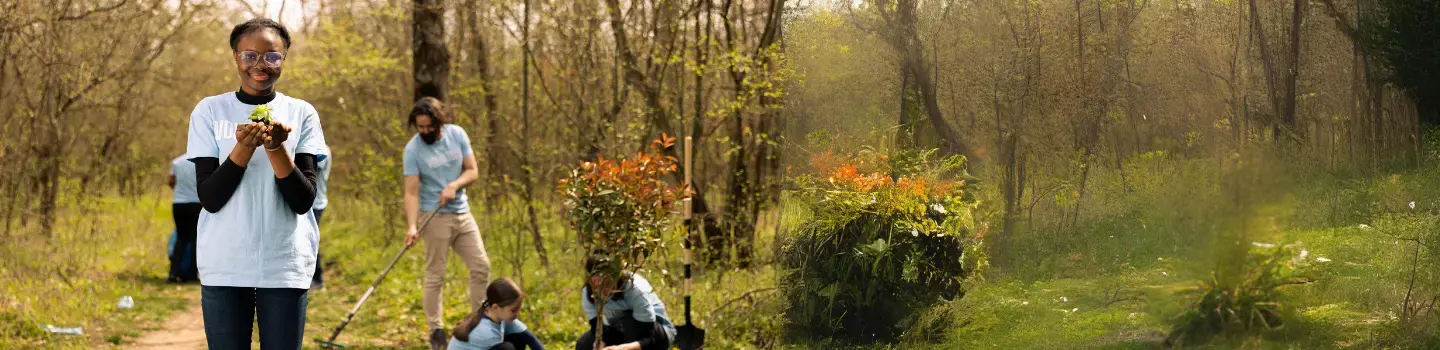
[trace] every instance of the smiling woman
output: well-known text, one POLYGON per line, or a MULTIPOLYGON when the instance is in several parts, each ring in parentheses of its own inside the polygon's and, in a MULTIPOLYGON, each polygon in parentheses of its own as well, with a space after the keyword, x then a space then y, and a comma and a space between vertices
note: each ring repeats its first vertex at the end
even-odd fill
POLYGON ((308 294, 318 254, 318 225, 311 209, 316 195, 317 163, 329 154, 316 110, 309 103, 274 91, 291 41, 286 28, 270 19, 254 19, 234 27, 229 39, 241 89, 203 99, 191 115, 186 159, 196 163, 199 198, 205 211, 201 213, 197 231, 197 254, 202 290, 201 303, 208 347, 219 349, 249 349, 252 321, 259 325, 261 348, 299 349, 302 342, 308 294), (264 147, 264 157, 253 157, 259 147, 264 147))

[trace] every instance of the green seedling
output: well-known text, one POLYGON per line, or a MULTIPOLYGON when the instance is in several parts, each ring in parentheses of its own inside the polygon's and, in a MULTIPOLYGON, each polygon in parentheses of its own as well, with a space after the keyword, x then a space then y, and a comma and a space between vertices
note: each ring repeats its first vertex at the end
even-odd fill
POLYGON ((268 125, 272 123, 273 119, 271 113, 271 108, 266 105, 261 105, 253 110, 248 119, 252 122, 263 123, 268 125))

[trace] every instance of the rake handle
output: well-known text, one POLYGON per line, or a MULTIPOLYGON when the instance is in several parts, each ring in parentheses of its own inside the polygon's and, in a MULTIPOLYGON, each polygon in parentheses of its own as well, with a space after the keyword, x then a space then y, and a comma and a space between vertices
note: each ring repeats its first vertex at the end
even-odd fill
MULTIPOLYGON (((336 328, 328 340, 324 342, 328 347, 340 346, 337 344, 333 343, 338 337, 346 326, 351 322, 354 316, 368 299, 374 292, 378 286, 403 256, 414 244, 406 244, 399 253, 394 256, 387 266, 376 280, 367 290, 363 296, 349 312, 343 321, 336 328)), ((439 212, 439 208, 429 213, 418 229, 422 231, 439 212)))

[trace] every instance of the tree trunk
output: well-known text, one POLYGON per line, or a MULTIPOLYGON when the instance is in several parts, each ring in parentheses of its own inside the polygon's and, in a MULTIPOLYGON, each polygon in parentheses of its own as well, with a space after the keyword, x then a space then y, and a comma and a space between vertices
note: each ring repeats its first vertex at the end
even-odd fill
MULTIPOLYGON (((942 149, 945 153, 953 155, 964 155, 971 159, 979 159, 969 144, 961 138, 957 131, 945 120, 939 107, 936 94, 935 83, 926 72, 927 67, 923 62, 922 54, 916 46, 909 49, 911 58, 906 60, 906 65, 916 85, 918 85, 924 109, 928 115, 930 125, 943 142, 942 149)), ((978 168, 979 163, 971 163, 972 167, 978 168)))
POLYGON ((538 227, 538 219, 534 208, 535 204, 534 195, 534 165, 531 161, 531 129, 529 111, 530 82, 529 78, 531 53, 529 43, 529 34, 531 6, 531 1, 525 0, 524 17, 522 31, 523 40, 522 75, 522 117, 524 134, 522 143, 524 150, 521 155, 524 165, 522 170, 523 176, 524 197, 530 233, 535 241, 535 248, 543 266, 548 267, 548 259, 538 227))
MULTIPOLYGON (((757 148, 756 201, 751 210, 751 217, 760 220, 762 206, 778 203, 781 195, 780 181, 783 177, 781 170, 780 148, 775 141, 783 134, 780 109, 783 104, 783 97, 776 98, 771 95, 761 93, 760 104, 764 111, 756 129, 765 137, 756 143, 757 148)), ((774 30, 771 40, 778 44, 780 51, 784 52, 785 44, 783 28, 781 21, 785 0, 772 0, 768 22, 765 28, 774 30)), ((776 70, 774 57, 766 52, 761 60, 766 68, 772 72, 776 70)), ((770 48, 761 47, 762 53, 770 48)), ((782 90, 787 88, 783 86, 776 88, 782 90)))
POLYGON ((492 209, 502 201, 500 197, 503 187, 496 185, 498 180, 508 174, 507 169, 513 169, 514 162, 509 161, 511 153, 499 136, 501 129, 494 82, 495 78, 492 74, 489 45, 484 26, 476 18, 485 18, 476 4, 476 0, 469 0, 469 12, 475 12, 469 15, 471 32, 475 46, 476 73, 480 81, 482 101, 482 117, 476 119, 474 131, 480 130, 480 121, 484 120, 485 132, 482 139, 485 145, 487 173, 484 179, 488 207, 492 209))
MULTIPOLYGON (((891 32, 889 40, 891 45, 901 56, 901 68, 913 86, 917 87, 918 97, 935 133, 941 140, 943 153, 951 155, 964 155, 970 159, 978 159, 972 148, 964 141, 956 130, 947 123, 938 104, 935 82, 927 70, 931 67, 926 63, 923 54, 923 45, 918 35, 917 0, 898 0, 892 9, 887 10, 888 4, 881 4, 881 13, 887 22, 887 26, 891 32)), ((971 166, 977 169, 980 163, 972 161, 971 166)))
POLYGON ((913 106, 911 74, 902 64, 899 71, 901 78, 899 95, 899 114, 897 131, 894 137, 897 148, 904 149, 914 148, 918 145, 921 145, 920 138, 915 132, 916 117, 915 112, 916 108, 913 106))
POLYGON ((1416 128, 1414 137, 1416 146, 1414 151, 1416 154, 1413 166, 1417 168, 1425 165, 1425 133, 1430 129, 1438 127, 1426 121, 1435 121, 1440 120, 1440 102, 1435 98, 1416 98, 1412 100, 1416 107, 1416 119, 1415 117, 1416 128))
MULTIPOLYGON (((1265 72, 1265 77, 1271 104, 1272 118, 1278 118, 1283 114, 1283 104, 1276 83, 1276 74, 1272 55, 1269 48, 1268 39, 1265 34, 1258 7, 1255 0, 1250 0, 1249 4, 1251 15, 1251 21, 1254 28, 1255 39, 1259 44, 1262 64, 1265 72)), ((1271 122, 1271 127, 1276 129, 1273 134, 1278 142, 1279 132, 1277 123, 1271 122)))
POLYGON ((40 216, 41 232, 42 236, 48 238, 53 237, 54 225, 56 220, 57 204, 59 188, 57 177, 59 176, 58 169, 59 160, 47 156, 42 174, 48 174, 42 177, 42 195, 40 207, 40 216))
MULTIPOLYGON (((655 87, 648 84, 646 75, 640 70, 635 53, 630 49, 628 36, 618 0, 606 0, 605 3, 617 53, 617 62, 623 72, 625 85, 639 89, 644 97, 648 111, 648 118, 657 129, 667 132, 671 131, 668 115, 661 109, 660 100, 660 93, 655 87)), ((703 188, 698 186, 693 189, 692 199, 692 206, 696 212, 708 213, 709 209, 704 199, 703 188)), ((679 158, 674 146, 660 150, 664 155, 679 158)), ((621 102, 617 95, 615 104, 617 115, 621 102)), ((622 89, 617 78, 616 90, 622 89)))
MULTIPOLYGON (((1290 34, 1290 55, 1286 75, 1284 105, 1282 112, 1282 125, 1289 130, 1292 136, 1299 136, 1301 132, 1297 130, 1297 119, 1296 115, 1301 45, 1300 47, 1301 24, 1303 17, 1303 11, 1310 1, 1304 0, 1295 0, 1293 4, 1292 22, 1290 34)), ((1281 138, 1277 134, 1277 141, 1281 138)))
POLYGON ((449 73, 449 54, 445 39, 444 16, 444 0, 414 0, 412 24, 413 74, 415 82, 414 100, 424 97, 433 97, 445 101, 446 97, 449 73))

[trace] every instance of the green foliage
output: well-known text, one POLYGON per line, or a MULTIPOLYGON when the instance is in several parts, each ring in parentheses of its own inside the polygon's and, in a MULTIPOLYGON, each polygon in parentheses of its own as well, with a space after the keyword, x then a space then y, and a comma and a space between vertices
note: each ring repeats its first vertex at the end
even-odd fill
POLYGON ((642 266, 651 253, 662 247, 663 230, 670 228, 671 209, 680 196, 680 190, 666 183, 662 177, 676 171, 676 159, 661 153, 662 149, 673 146, 674 138, 664 136, 652 142, 649 152, 642 152, 623 160, 600 159, 595 162, 587 162, 560 181, 556 191, 564 196, 568 220, 577 231, 580 245, 602 259, 601 271, 588 271, 594 273, 601 272, 618 279, 622 271, 633 271, 642 266))
POLYGON ((133 341, 141 332, 158 328, 168 316, 187 305, 186 294, 198 293, 198 286, 176 286, 165 283, 164 277, 169 265, 165 252, 165 243, 171 228, 169 193, 152 191, 136 200, 112 194, 92 201, 65 204, 61 209, 55 237, 47 239, 30 229, 21 230, 0 249, 0 348, 84 349, 96 347, 101 341, 122 344, 133 341), (44 332, 43 327, 48 324, 60 327, 82 327, 84 336, 61 335, 44 332), (123 296, 131 296, 135 302, 135 308, 119 309, 116 302, 123 296))
MULTIPOLYGON (((1434 39, 1440 36, 1440 27, 1434 24, 1440 20, 1440 2, 1428 0, 1384 0, 1374 2, 1373 8, 1367 6, 1360 18, 1361 43, 1376 57, 1387 74, 1388 79, 1405 90, 1417 104, 1434 106, 1434 100, 1440 97, 1440 71, 1434 63, 1440 60, 1440 42, 1434 39)), ((1430 124, 1440 123, 1440 110, 1426 110, 1422 109, 1420 118, 1430 124)))
MULTIPOLYGON (((972 215, 979 204, 965 195, 969 188, 958 182, 940 180, 939 174, 963 164, 963 158, 940 160, 928 158, 911 168, 926 170, 913 177, 894 177, 875 172, 862 176, 854 163, 867 164, 865 156, 835 162, 828 151, 811 160, 825 179, 804 176, 795 180, 800 189, 790 195, 810 203, 812 216, 786 234, 780 254, 782 292, 788 302, 789 336, 796 339, 832 338, 851 343, 895 340, 918 311, 943 300, 960 297, 966 277, 977 276, 987 263, 979 247, 984 237, 972 215)), ((868 165, 879 168, 889 163, 868 161, 868 165)))
POLYGON ((252 122, 268 124, 272 122, 273 120, 271 109, 268 105, 262 105, 253 109, 248 119, 252 122))
POLYGON ((1215 336, 1248 335, 1279 329, 1285 325, 1283 297, 1279 288, 1291 285, 1308 283, 1313 280, 1302 270, 1306 253, 1297 252, 1298 245, 1278 245, 1259 243, 1252 243, 1249 255, 1244 262, 1243 276, 1227 276, 1215 274, 1199 287, 1184 292, 1198 292, 1202 295, 1185 313, 1179 316, 1166 342, 1175 345, 1202 343, 1215 336))

